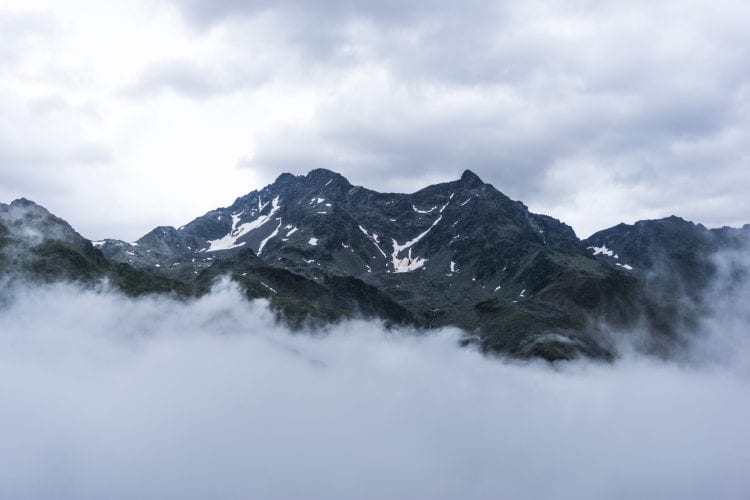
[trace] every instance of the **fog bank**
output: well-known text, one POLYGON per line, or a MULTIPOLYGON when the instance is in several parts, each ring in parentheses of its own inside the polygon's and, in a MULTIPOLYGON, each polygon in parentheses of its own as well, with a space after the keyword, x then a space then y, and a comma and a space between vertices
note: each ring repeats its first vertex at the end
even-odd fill
POLYGON ((154 498, 355 498, 359 499, 636 498, 749 498, 747 466, 750 462, 750 377, 746 317, 723 313, 706 319, 706 330, 734 342, 701 341, 689 362, 677 363, 630 355, 611 365, 581 361, 558 365, 503 361, 457 347, 458 332, 448 329, 423 337, 407 331, 387 331, 377 323, 349 322, 314 335, 292 334, 276 324, 262 302, 247 303, 234 286, 225 282, 205 298, 185 303, 164 298, 127 299, 115 293, 86 291, 67 285, 17 290, 0 311, 0 498, 154 498))

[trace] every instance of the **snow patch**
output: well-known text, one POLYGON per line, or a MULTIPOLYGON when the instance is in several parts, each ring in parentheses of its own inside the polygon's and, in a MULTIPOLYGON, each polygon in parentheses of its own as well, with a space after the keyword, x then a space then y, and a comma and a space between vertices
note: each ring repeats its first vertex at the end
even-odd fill
MULTIPOLYGON (((244 211, 237 214, 232 214, 232 228, 228 234, 223 237, 216 240, 208 241, 209 247, 203 251, 210 252, 235 248, 242 246, 243 243, 238 244, 237 240, 254 230, 259 228, 271 220, 273 216, 280 208, 279 195, 273 199, 271 211, 266 215, 261 215, 251 222, 240 224, 238 223, 244 211)), ((260 196, 258 200, 260 210, 265 207, 268 203, 261 205, 260 196)))
POLYGON ((421 210, 415 207, 417 206, 413 205, 412 206, 413 210, 418 213, 423 214, 428 214, 433 212, 437 207, 436 205, 428 210, 421 210))
POLYGON ((262 200, 260 195, 259 194, 258 201, 258 209, 257 207, 258 212, 262 211, 268 204, 268 202, 264 203, 262 203, 262 200))
POLYGON ((308 244, 312 245, 313 246, 317 246, 318 242, 318 239, 316 238, 310 238, 308 242, 308 244))
MULTIPOLYGON (((387 256, 380 246, 379 236, 375 233, 369 234, 368 230, 363 227, 359 224, 359 229, 372 241, 378 250, 383 256, 383 257, 387 258, 387 256)), ((372 257, 375 258, 377 257, 372 257)))
POLYGON ((279 230, 281 227, 282 223, 279 219, 279 223, 275 230, 267 237, 261 241, 257 254, 259 255, 261 254, 264 247, 269 240, 278 235, 279 230))
POLYGON ((427 259, 418 257, 412 259, 411 247, 421 240, 423 238, 443 219, 441 214, 432 224, 428 229, 411 240, 408 241, 403 244, 399 244, 395 239, 392 240, 393 244, 392 262, 395 272, 399 273, 404 272, 410 272, 423 266, 427 259), (408 248, 408 256, 399 259, 399 254, 408 248))
POLYGON ((591 246, 586 248, 593 250, 593 255, 597 255, 601 254, 618 259, 620 257, 605 245, 600 246, 602 247, 591 246))
POLYGON ((397 273, 410 272, 423 267, 427 259, 420 257, 412 258, 412 249, 409 247, 407 257, 400 258, 396 257, 394 252, 393 262, 394 270, 397 273))

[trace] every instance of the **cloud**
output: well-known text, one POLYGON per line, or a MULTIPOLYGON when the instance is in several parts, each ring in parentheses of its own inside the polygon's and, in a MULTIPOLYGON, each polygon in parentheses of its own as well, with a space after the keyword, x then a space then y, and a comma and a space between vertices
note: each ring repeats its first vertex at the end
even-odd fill
POLYGON ((0 438, 0 496, 12 498, 300 498, 550 498, 742 498, 750 491, 745 465, 750 457, 750 438, 745 430, 749 407, 748 343, 732 345, 739 355, 723 364, 679 365, 631 356, 612 365, 580 362, 553 367, 542 363, 515 363, 484 357, 473 350, 457 348, 457 331, 446 330, 423 336, 406 331, 386 331, 377 323, 348 322, 313 335, 292 334, 275 324, 262 302, 247 303, 231 284, 223 284, 207 297, 188 302, 155 297, 132 300, 107 291, 85 291, 66 285, 15 291, 0 310, 0 438))
POLYGON ((493 92, 466 89, 414 88, 393 80, 381 67, 363 69, 338 82, 337 90, 321 103, 312 122, 306 127, 292 125, 280 133, 274 129, 260 140, 252 165, 270 165, 277 170, 302 173, 313 167, 331 168, 340 171, 356 183, 382 190, 404 192, 424 187, 427 183, 455 179, 467 165, 489 180, 496 180, 502 189, 503 181, 511 181, 521 192, 529 185, 517 179, 519 170, 527 172, 527 179, 533 179, 539 173, 549 152, 539 148, 528 137, 537 124, 527 123, 524 132, 517 130, 518 124, 511 118, 522 105, 512 94, 500 90, 493 92))
MULTIPOLYGON (((378 190, 413 191, 428 183, 455 179, 468 167, 512 197, 573 225, 581 237, 619 222, 677 214, 711 226, 746 223, 749 146, 747 72, 750 54, 744 2, 722 0, 709 9, 700 1, 604 2, 547 0, 535 2, 301 2, 165 0, 116 9, 85 0, 76 0, 73 8, 38 0, 10 3, 0 23, 9 40, 0 50, 0 87, 14 106, 28 106, 34 115, 5 156, 31 153, 49 158, 53 167, 44 176, 31 173, 17 188, 42 203, 55 194, 42 183, 66 184, 68 156, 58 154, 61 142, 96 144, 107 153, 85 177, 88 190, 74 189, 76 204, 63 204, 85 234, 133 239, 159 224, 177 225, 254 189, 284 171, 303 173, 316 166, 338 169, 356 183, 378 190), (103 203, 111 220, 93 220, 103 203), (181 189, 162 190, 178 177, 181 189), (89 121, 71 110, 87 110, 89 121)), ((22 162, 7 161, 0 169, 4 178, 25 177, 22 162)), ((17 122, 10 113, 0 128, 12 130, 17 122)))
POLYGON ((453 180, 463 168, 471 168, 513 197, 572 222, 583 236, 619 221, 632 222, 644 213, 657 218, 677 212, 714 226, 741 219, 743 198, 735 188, 750 183, 743 167, 748 144, 736 133, 749 125, 739 110, 747 108, 746 74, 749 40, 739 29, 736 15, 743 7, 737 2, 724 2, 722 11, 703 16, 700 10, 669 2, 638 4, 570 2, 511 3, 499 8, 490 3, 456 12, 441 3, 426 14, 419 3, 405 5, 403 22, 393 21, 389 11, 374 11, 358 3, 323 11, 289 2, 281 4, 224 2, 210 9, 201 1, 181 4, 191 19, 226 28, 254 16, 273 16, 294 22, 281 24, 277 40, 295 54, 317 46, 313 32, 328 31, 328 24, 317 21, 325 13, 338 32, 326 50, 313 50, 304 61, 309 82, 327 88, 310 122, 269 131, 259 142, 254 166, 272 171, 303 171, 310 165, 340 169, 356 182, 378 189, 408 191, 420 188, 425 180, 453 180), (642 206, 613 207, 605 211, 587 206, 591 194, 585 174, 589 165, 595 166, 603 189, 625 199, 637 195, 642 206), (562 193, 550 182, 564 174, 580 180, 562 193), (709 214, 696 209, 695 199, 712 200, 722 191, 724 203, 713 203, 709 214), (289 37, 303 37, 304 43, 290 43, 289 37))
POLYGON ((472 9, 481 6, 483 2, 471 1, 459 8, 452 2, 442 1, 434 2, 419 0, 404 2, 388 0, 375 3, 363 1, 343 1, 337 0, 318 5, 312 5, 296 0, 287 0, 276 2, 265 0, 238 1, 232 0, 209 1, 199 0, 176 0, 171 2, 180 8, 187 18, 196 25, 205 27, 236 18, 250 18, 267 13, 279 12, 300 22, 289 25, 294 29, 303 29, 309 32, 330 30, 331 27, 343 27, 347 21, 362 20, 370 20, 381 25, 409 26, 416 21, 433 15, 448 12, 470 14, 472 9), (325 22, 315 25, 306 21, 313 19, 325 22))
POLYGON ((59 28, 52 17, 39 13, 18 13, 0 10, 0 29, 4 34, 4 42, 0 48, 0 74, 16 63, 22 60, 23 51, 32 46, 41 39, 45 38, 50 32, 54 32, 59 28))
POLYGON ((25 190, 24 183, 34 184, 40 182, 39 178, 29 182, 37 176, 45 178, 61 187, 55 173, 69 174, 74 167, 108 163, 111 159, 112 151, 85 132, 87 126, 99 121, 99 117, 85 108, 72 105, 59 96, 47 96, 23 102, 17 94, 9 93, 0 98, 0 111, 3 115, 0 119, 0 176, 5 180, 3 188, 7 190, 18 189, 17 183, 25 190), (65 134, 60 133, 67 127, 65 134))
POLYGON ((237 67, 228 72, 222 68, 206 67, 201 67, 186 60, 170 60, 152 64, 144 70, 137 83, 126 89, 125 93, 133 98, 152 97, 164 91, 171 91, 195 99, 202 99, 229 94, 260 83, 261 79, 260 75, 241 75, 237 67))

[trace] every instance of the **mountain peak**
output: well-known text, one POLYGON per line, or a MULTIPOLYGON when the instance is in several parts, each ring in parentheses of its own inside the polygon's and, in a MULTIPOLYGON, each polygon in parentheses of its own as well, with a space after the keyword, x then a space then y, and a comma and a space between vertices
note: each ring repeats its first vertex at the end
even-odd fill
POLYGON ((296 178, 293 174, 286 172, 284 172, 278 176, 274 182, 274 184, 287 183, 292 181, 296 178))
POLYGON ((44 207, 26 198, 20 198, 12 201, 9 205, 5 205, 6 209, 12 209, 18 212, 15 213, 23 213, 28 215, 32 215, 36 217, 44 217, 51 216, 50 212, 44 207))
POLYGON ((461 183, 470 187, 479 187, 485 184, 478 175, 471 171, 472 170, 467 169, 462 173, 460 180, 461 183))
POLYGON ((316 183, 321 183, 319 182, 327 183, 333 180, 343 180, 347 185, 349 182, 345 177, 338 173, 333 171, 322 168, 317 168, 309 171, 305 178, 316 183))
POLYGON ((42 208, 42 207, 33 201, 27 199, 22 197, 12 201, 9 206, 18 207, 38 207, 42 208))

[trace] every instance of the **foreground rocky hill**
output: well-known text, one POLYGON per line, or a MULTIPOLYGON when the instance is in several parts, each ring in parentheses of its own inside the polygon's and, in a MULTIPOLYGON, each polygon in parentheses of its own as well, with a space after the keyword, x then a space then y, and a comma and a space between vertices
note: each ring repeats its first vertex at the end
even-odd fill
POLYGON ((302 177, 283 173, 273 184, 236 199, 231 206, 215 209, 181 227, 157 227, 134 243, 112 240, 89 243, 64 222, 24 199, 0 207, 0 244, 4 245, 4 269, 23 269, 37 278, 95 280, 105 277, 129 293, 170 291, 187 296, 206 293, 215 280, 227 275, 242 285, 249 298, 267 297, 280 319, 293 326, 318 325, 353 317, 381 318, 389 323, 428 328, 452 325, 467 331, 466 340, 488 351, 524 357, 539 356, 548 359, 567 359, 581 354, 606 359, 616 355, 617 333, 637 326, 648 332, 642 348, 667 355, 696 324, 696 318, 708 305, 703 298, 716 276, 716 255, 744 247, 750 235, 750 226, 710 230, 675 217, 612 227, 581 242, 570 227, 549 216, 534 214, 467 170, 457 181, 430 186, 412 194, 379 193, 352 184, 335 172, 317 169, 302 177), (20 239, 21 228, 31 225, 45 237, 38 241, 20 239), (18 218, 19 209, 38 215, 18 218), (30 255, 21 260, 6 255, 30 255))

